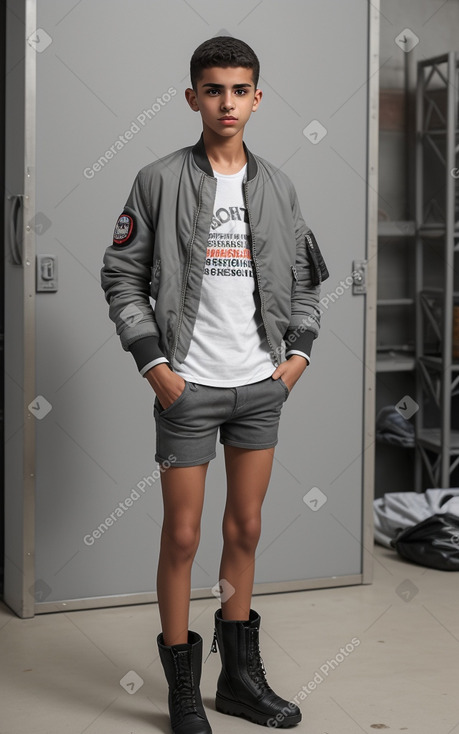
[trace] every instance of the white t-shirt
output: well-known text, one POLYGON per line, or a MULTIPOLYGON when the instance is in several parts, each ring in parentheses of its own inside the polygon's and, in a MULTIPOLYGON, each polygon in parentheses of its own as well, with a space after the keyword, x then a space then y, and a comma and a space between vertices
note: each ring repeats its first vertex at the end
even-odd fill
POLYGON ((252 259, 250 230, 244 201, 242 185, 246 175, 246 164, 238 173, 226 175, 213 171, 217 181, 217 187, 213 217, 210 230, 199 306, 190 347, 183 363, 178 364, 173 370, 185 379, 202 384, 219 387, 233 387, 256 382, 265 379, 275 371, 269 352, 269 347, 261 317, 259 298, 255 283, 254 267, 252 259))

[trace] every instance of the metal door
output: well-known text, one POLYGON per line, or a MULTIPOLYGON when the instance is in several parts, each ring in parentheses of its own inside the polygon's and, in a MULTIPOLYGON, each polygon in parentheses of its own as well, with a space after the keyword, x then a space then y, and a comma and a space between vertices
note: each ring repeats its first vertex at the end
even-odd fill
MULTIPOLYGON (((249 148, 285 171, 296 185, 303 216, 316 235, 332 275, 322 289, 322 332, 314 345, 311 364, 284 405, 272 478, 263 509, 263 529, 257 556, 255 593, 371 582, 371 537, 375 259, 377 152, 377 8, 357 0, 321 0, 280 2, 268 0, 250 10, 244 0, 230 3, 132 0, 126 14, 123 4, 107 0, 76 4, 71 0, 28 0, 25 50, 26 85, 25 136, 30 142, 24 168, 26 199, 23 247, 30 265, 7 263, 7 276, 22 277, 24 312, 15 313, 29 353, 15 352, 7 340, 6 391, 16 395, 6 408, 10 452, 7 469, 7 555, 5 600, 21 617, 47 611, 153 601, 155 597, 155 580, 162 512, 159 472, 154 457, 153 390, 139 374, 131 355, 122 351, 98 280, 102 257, 137 171, 149 162, 200 138, 200 117, 189 109, 184 97, 192 51, 212 35, 231 34, 248 42, 260 57, 262 103, 248 123, 244 138, 249 148), (367 261, 367 294, 353 295, 352 274, 354 260, 367 261), (31 270, 44 277, 44 291, 36 292, 31 270)), ((225 482, 222 446, 209 468, 200 546, 192 570, 193 597, 209 595, 218 578, 225 482)), ((11 308, 19 297, 16 289, 9 293, 11 308)))

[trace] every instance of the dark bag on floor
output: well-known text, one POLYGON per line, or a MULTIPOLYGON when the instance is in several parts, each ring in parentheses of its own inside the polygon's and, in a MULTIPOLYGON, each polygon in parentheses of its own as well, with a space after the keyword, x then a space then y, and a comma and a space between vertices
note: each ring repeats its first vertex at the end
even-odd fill
POLYGON ((450 513, 436 514, 413 526, 402 530, 390 543, 403 558, 419 564, 440 570, 453 571, 459 571, 459 517, 450 513))

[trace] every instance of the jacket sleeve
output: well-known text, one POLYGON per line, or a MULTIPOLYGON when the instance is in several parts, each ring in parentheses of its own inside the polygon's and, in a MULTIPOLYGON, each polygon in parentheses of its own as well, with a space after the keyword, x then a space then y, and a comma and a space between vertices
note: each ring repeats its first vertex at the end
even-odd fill
POLYGON ((305 222, 302 216, 296 192, 292 184, 291 194, 292 198, 292 212, 294 220, 296 243, 296 261, 293 270, 293 281, 290 324, 284 336, 284 340, 286 344, 286 355, 300 352, 309 358, 312 348, 314 339, 318 336, 320 328, 320 319, 322 311, 319 301, 322 281, 330 276, 313 233, 305 222))
POLYGON ((116 221, 112 244, 105 251, 101 273, 101 283, 109 309, 109 317, 114 322, 124 350, 131 352, 141 373, 143 368, 152 362, 167 361, 160 347, 160 335, 150 298, 150 286, 154 253, 155 234, 142 181, 142 171, 138 171, 124 209, 116 221))

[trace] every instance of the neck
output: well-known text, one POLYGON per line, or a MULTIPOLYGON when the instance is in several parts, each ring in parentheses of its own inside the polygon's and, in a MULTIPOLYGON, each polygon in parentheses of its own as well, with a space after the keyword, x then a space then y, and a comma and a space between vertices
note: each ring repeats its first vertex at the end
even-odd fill
POLYGON ((221 168, 226 169, 236 168, 241 169, 247 161, 242 141, 243 134, 242 130, 234 136, 226 138, 218 135, 207 128, 203 128, 203 139, 206 152, 210 162, 215 169, 221 168))

